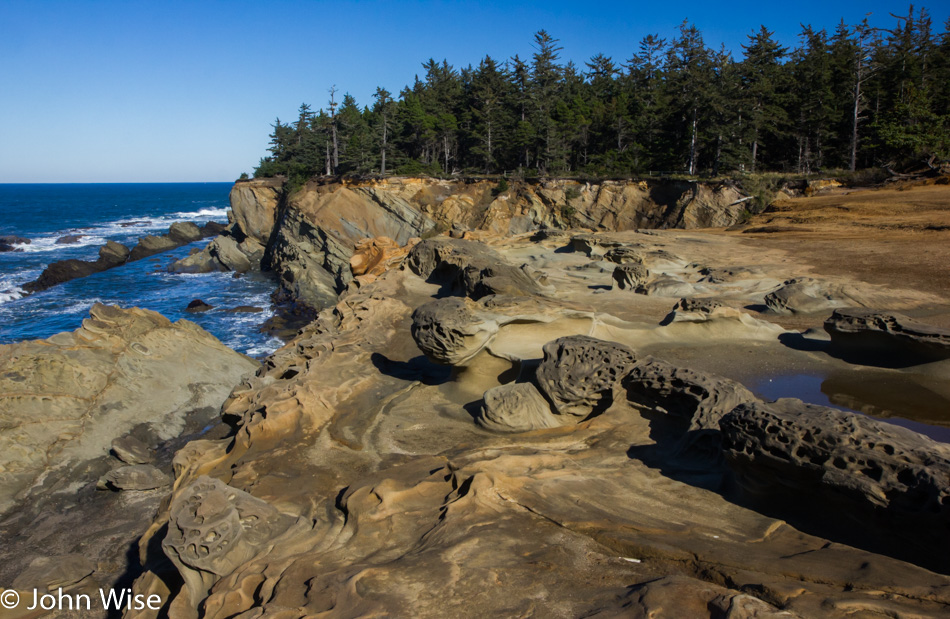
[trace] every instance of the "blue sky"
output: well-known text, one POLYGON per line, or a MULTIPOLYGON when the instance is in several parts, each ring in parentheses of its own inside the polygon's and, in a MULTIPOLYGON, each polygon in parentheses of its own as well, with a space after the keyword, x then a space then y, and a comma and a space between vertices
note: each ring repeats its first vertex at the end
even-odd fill
MULTIPOLYGON (((841 18, 854 24, 870 11, 873 25, 890 27, 895 22, 887 13, 906 14, 908 5, 902 2, 782 2, 556 2, 477 2, 256 2, 226 1, 183 2, 0 0, 0 182, 121 182, 228 181, 253 168, 265 152, 273 118, 293 119, 301 102, 324 107, 331 84, 366 105, 378 84, 395 93, 412 81, 426 58, 446 59, 457 67, 475 63, 487 53, 500 60, 517 54, 530 57, 532 33, 543 28, 561 41, 563 58, 581 64, 599 51, 619 61, 629 59, 641 37, 654 32, 670 39, 684 18, 698 25, 710 47, 725 43, 737 56, 749 33, 763 23, 786 45, 795 46, 801 23, 832 29, 841 18)), ((939 31, 950 14, 950 2, 926 3, 939 31)))

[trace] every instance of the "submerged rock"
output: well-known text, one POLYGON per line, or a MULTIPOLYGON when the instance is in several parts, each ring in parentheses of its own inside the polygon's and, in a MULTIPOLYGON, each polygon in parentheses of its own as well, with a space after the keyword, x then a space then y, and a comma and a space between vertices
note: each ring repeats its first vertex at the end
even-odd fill
POLYGON ((37 292, 74 279, 84 277, 110 269, 125 263, 129 258, 130 254, 129 249, 123 245, 114 241, 109 241, 99 249, 99 258, 95 261, 84 261, 76 259, 69 259, 51 263, 35 281, 24 284, 23 288, 29 292, 37 292))
POLYGON ((193 313, 204 312, 214 308, 214 306, 206 303, 200 299, 193 299, 187 306, 185 310, 193 313))

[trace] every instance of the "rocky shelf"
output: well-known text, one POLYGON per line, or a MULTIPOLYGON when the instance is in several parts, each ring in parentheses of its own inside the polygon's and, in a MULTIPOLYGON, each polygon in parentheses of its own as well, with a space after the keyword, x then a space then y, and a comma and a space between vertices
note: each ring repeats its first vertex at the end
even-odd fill
POLYGON ((843 373, 869 380, 900 379, 947 398, 950 361, 936 353, 908 359, 901 366, 858 363, 850 351, 871 349, 882 358, 910 348, 942 351, 943 329, 900 315, 938 308, 943 300, 928 293, 826 273, 723 227, 735 224, 734 188, 611 183, 600 186, 561 181, 518 186, 496 195, 492 183, 400 179, 360 182, 313 182, 291 196, 273 178, 235 184, 230 225, 206 249, 171 266, 176 271, 275 270, 285 299, 310 309, 316 317, 258 368, 186 321, 172 324, 146 311, 96 307, 80 331, 0 348, 0 416, 16 426, 19 450, 7 449, 4 534, 12 540, 1 575, 16 587, 68 585, 74 592, 117 581, 164 600, 162 611, 128 611, 125 617, 474 616, 794 617, 939 616, 950 612, 950 447, 916 432, 851 411, 765 396, 756 380, 766 376, 843 373), (72 506, 87 517, 116 507, 136 504, 138 520, 113 523, 134 549, 125 565, 102 537, 70 544, 58 521, 43 518, 45 505, 72 506), (46 547, 26 530, 38 525, 57 542, 46 547), (56 414, 28 407, 55 401, 56 414))

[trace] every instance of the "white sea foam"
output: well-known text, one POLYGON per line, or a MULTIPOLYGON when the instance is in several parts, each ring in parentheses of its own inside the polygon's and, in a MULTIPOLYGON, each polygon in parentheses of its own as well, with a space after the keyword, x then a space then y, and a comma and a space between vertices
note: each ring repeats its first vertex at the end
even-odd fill
POLYGON ((18 287, 12 287, 4 290, 0 290, 0 304, 7 303, 7 302, 25 297, 29 293, 18 287))
POLYGON ((284 342, 278 338, 272 337, 262 344, 248 349, 245 354, 252 357, 259 357, 269 355, 271 354, 284 345, 284 342))
POLYGON ((15 247, 26 253, 49 252, 73 247, 94 246, 102 246, 109 238, 124 237, 139 237, 158 232, 166 232, 170 225, 178 222, 193 221, 198 224, 215 220, 224 221, 227 217, 228 208, 219 208, 205 207, 196 211, 178 212, 160 216, 151 216, 135 218, 127 218, 83 228, 76 228, 61 230, 51 234, 33 238, 29 244, 16 244, 15 247), (55 242, 61 237, 81 235, 75 243, 64 244, 55 242))

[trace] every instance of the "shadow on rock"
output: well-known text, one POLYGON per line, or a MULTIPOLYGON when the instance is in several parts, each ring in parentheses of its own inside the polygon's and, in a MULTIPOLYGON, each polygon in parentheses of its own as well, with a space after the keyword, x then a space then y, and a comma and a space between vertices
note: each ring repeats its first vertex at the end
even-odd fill
POLYGON ((419 355, 407 361, 394 361, 380 353, 372 353, 371 362, 378 371, 385 375, 407 381, 420 381, 426 385, 439 385, 449 381, 451 374, 451 366, 437 364, 430 361, 423 355, 419 355))

